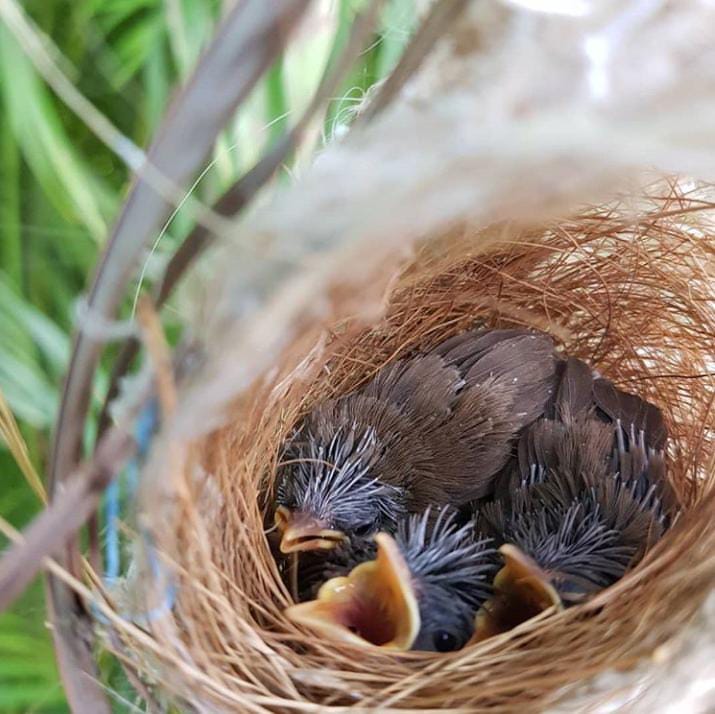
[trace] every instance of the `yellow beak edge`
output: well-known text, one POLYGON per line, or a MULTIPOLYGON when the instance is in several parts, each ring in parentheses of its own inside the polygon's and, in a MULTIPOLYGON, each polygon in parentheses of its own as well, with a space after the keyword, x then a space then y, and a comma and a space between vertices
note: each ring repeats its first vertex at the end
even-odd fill
POLYGON ((322 585, 315 600, 294 605, 286 609, 286 615, 294 622, 309 628, 330 639, 361 645, 369 645, 389 650, 408 651, 418 635, 421 623, 418 605, 411 581, 409 570, 393 538, 383 532, 375 536, 378 551, 376 559, 358 565, 346 576, 330 579, 322 585))
POLYGON ((479 642, 498 634, 506 632, 552 607, 558 611, 563 609, 563 604, 548 575, 533 560, 514 545, 506 544, 499 549, 505 563, 494 579, 494 596, 482 606, 475 619, 475 634, 470 642, 479 642))
POLYGON ((324 549, 332 549, 349 540, 347 536, 340 531, 327 528, 323 523, 305 514, 292 512, 284 506, 280 506, 275 512, 275 522, 282 535, 280 546, 281 552, 285 554, 296 552, 324 549))

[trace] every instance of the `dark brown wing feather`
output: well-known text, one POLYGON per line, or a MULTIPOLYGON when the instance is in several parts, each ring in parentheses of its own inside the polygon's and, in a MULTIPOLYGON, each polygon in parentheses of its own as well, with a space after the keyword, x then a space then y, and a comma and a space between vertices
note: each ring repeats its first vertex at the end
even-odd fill
POLYGON ((610 459, 612 472, 618 472, 622 481, 643 480, 642 490, 647 490, 650 484, 656 483, 668 502, 673 502, 672 491, 665 477, 661 450, 665 444, 667 433, 659 408, 636 396, 625 393, 605 378, 594 379, 592 371, 582 360, 571 357, 557 368, 558 384, 553 405, 553 418, 538 420, 522 434, 519 444, 519 470, 523 483, 533 477, 534 470, 543 471, 558 466, 562 473, 582 472, 588 483, 596 483, 610 459))
POLYGON ((663 506, 663 511, 672 518, 681 509, 682 504, 676 492, 666 474, 665 463, 662 452, 651 450, 648 456, 646 473, 645 475, 647 483, 656 485, 658 496, 663 506))
POLYGON ((551 399, 548 400, 541 415, 545 417, 534 422, 522 432, 518 445, 517 461, 518 465, 518 481, 512 480, 512 487, 517 489, 519 485, 532 484, 541 481, 546 470, 555 468, 561 460, 574 461, 573 447, 566 432, 565 423, 571 423, 574 419, 591 413, 594 408, 592 392, 593 379, 591 369, 583 362, 574 357, 566 360, 560 360, 555 369, 556 388, 551 399))
POLYGON ((435 452, 439 454, 443 487, 451 502, 457 505, 489 495, 493 490, 495 477, 503 468, 512 453, 515 437, 524 426, 541 414, 554 389, 554 373, 556 362, 552 340, 547 335, 519 330, 501 330, 487 333, 468 333, 439 348, 446 362, 455 365, 464 376, 464 385, 454 406, 451 418, 428 435, 435 452))
POLYGON ((507 330, 491 330, 471 331, 453 337, 442 343, 434 349, 434 353, 440 355, 444 360, 446 364, 456 365, 462 373, 466 373, 484 354, 502 342, 517 338, 536 334, 522 329, 511 329, 507 330))
POLYGON ((459 370, 454 366, 446 364, 438 354, 418 355, 408 360, 400 360, 383 368, 372 381, 360 390, 360 394, 393 404, 404 413, 419 418, 435 418, 447 416, 464 382, 459 370))
POLYGON ((345 420, 375 429, 382 448, 379 463, 375 465, 376 476, 395 485, 407 486, 411 494, 411 510, 421 510, 428 505, 460 504, 490 494, 494 477, 503 467, 512 451, 514 439, 522 427, 542 413, 546 402, 553 395, 555 360, 552 341, 547 335, 520 330, 499 330, 486 332, 470 332, 450 339, 431 352, 398 361, 382 369, 372 381, 356 392, 318 409, 327 439, 331 419, 345 420))
POLYGON ((559 384, 556 397, 556 407, 558 411, 558 416, 563 420, 587 413, 592 409, 594 404, 593 387, 594 382, 591 368, 585 362, 573 357, 569 357, 564 365, 559 384))
POLYGON ((660 410, 655 406, 636 396, 622 391, 607 379, 597 379, 594 383, 593 390, 595 402, 599 408, 614 422, 620 422, 626 434, 630 434, 632 429, 637 434, 643 431, 647 446, 660 451, 664 448, 667 438, 667 430, 660 410))
POLYGON ((624 392, 605 379, 597 379, 594 383, 594 400, 600 413, 608 418, 614 425, 616 436, 613 451, 613 467, 624 481, 635 481, 638 493, 643 494, 652 488, 662 503, 665 513, 675 514, 680 508, 679 500, 665 473, 663 454, 667 441, 667 428, 659 408, 635 395, 624 392))

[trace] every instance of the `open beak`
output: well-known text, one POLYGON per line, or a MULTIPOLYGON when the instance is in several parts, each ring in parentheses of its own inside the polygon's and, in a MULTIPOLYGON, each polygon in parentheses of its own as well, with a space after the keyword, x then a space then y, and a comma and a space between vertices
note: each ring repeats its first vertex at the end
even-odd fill
POLYGON ((483 605, 475 619, 475 633, 471 641, 478 642, 511 629, 552 607, 558 610, 563 610, 563 604, 547 573, 538 566, 533 560, 514 545, 506 544, 499 549, 505 563, 494 579, 494 596, 483 605))
POLYGON ((409 650, 417 637, 421 624, 418 605, 407 566, 394 540, 388 534, 380 533, 374 537, 378 547, 377 559, 357 565, 346 577, 337 577, 325 582, 318 592, 317 599, 287 608, 286 613, 289 618, 330 638, 357 644, 369 644, 385 649, 404 651, 409 650))
POLYGON ((307 514, 300 512, 294 513, 281 505, 275 512, 275 522, 282 535, 280 550, 284 553, 322 549, 331 549, 350 539, 340 531, 328 529, 325 524, 307 514))

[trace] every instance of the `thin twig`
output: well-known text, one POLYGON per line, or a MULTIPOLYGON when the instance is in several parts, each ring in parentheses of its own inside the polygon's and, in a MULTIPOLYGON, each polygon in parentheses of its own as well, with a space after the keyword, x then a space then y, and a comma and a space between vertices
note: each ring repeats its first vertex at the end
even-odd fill
POLYGON ((163 710, 141 678, 140 675, 131 662, 129 655, 127 654, 125 645, 118 632, 113 626, 109 626, 108 629, 110 642, 118 661, 130 683, 141 697, 146 705, 148 714, 157 714, 163 710))
POLYGON ((394 70, 386 79, 377 92, 374 98, 358 116, 354 124, 358 126, 363 122, 367 123, 371 121, 388 106, 407 82, 419 68, 424 60, 436 43, 444 34, 446 30, 459 16, 468 4, 469 0, 437 0, 430 9, 427 15, 415 33, 394 70))
POLYGON ((144 294, 138 304, 137 317, 141 326, 144 342, 154 367, 158 396, 163 418, 166 419, 175 412, 177 401, 176 387, 174 382, 171 351, 165 337, 159 317, 150 298, 144 294))

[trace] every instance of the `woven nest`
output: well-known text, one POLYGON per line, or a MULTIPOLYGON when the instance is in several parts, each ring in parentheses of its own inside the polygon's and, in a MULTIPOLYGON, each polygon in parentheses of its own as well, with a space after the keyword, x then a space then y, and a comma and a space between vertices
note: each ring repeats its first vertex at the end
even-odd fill
MULTIPOLYGON (((715 522, 712 517, 715 455, 712 368, 715 304, 710 271, 715 261, 715 240, 705 204, 690 200, 672 187, 625 209, 616 205, 597 206, 565 220, 516 230, 502 225, 481 231, 468 225, 422 241, 413 259, 391 265, 387 290, 379 288, 385 311, 368 325, 356 318, 313 327, 291 342, 265 379, 232 405, 228 423, 198 440, 165 439, 146 469, 152 476, 140 503, 139 524, 151 534, 172 585, 173 607, 139 628, 117 619, 124 654, 142 674, 153 693, 202 710, 261 711, 337 711, 347 707, 385 711, 430 709, 514 711, 543 706, 565 693, 564 687, 606 670, 630 668, 686 627, 715 583, 715 522), (348 392, 371 378, 382 366, 414 350, 426 348, 476 324, 497 327, 523 325, 549 331, 564 352, 582 358, 622 388, 642 395, 662 408, 672 437, 667 455, 668 474, 685 509, 678 521, 635 570, 585 605, 527 623, 506 634, 451 654, 391 653, 323 640, 289 622, 282 611, 293 601, 269 546, 273 485, 283 440, 301 417, 321 400, 348 392)), ((157 607, 168 587, 149 558, 137 557, 137 575, 129 578, 134 606, 157 607)), ((350 304, 360 297, 346 292, 335 299, 350 304)), ((384 286, 384 264, 375 285, 384 286)))
POLYGON ((184 710, 255 712, 373 710, 525 711, 555 706, 563 711, 624 702, 658 682, 671 688, 658 702, 684 702, 684 687, 696 677, 707 695, 715 641, 696 638, 713 631, 714 612, 703 604, 715 585, 715 433, 714 429, 715 235, 712 186, 661 181, 644 190, 641 166, 712 178, 715 142, 711 12, 683 3, 654 4, 638 18, 615 16, 611 26, 596 14, 583 26, 506 10, 497 3, 471 3, 469 12, 432 54, 394 105, 326 150, 294 186, 248 216, 237 230, 232 253, 217 253, 205 313, 194 322, 207 359, 180 384, 176 413, 166 413, 143 470, 135 520, 138 532, 131 569, 100 607, 107 645, 127 666, 142 697, 160 711, 169 700, 184 710), (283 442, 300 419, 319 402, 359 387, 387 363, 474 326, 528 326, 549 332, 564 353, 578 356, 626 391, 637 393, 662 408, 670 433, 666 469, 683 507, 679 519, 635 570, 586 604, 529 622, 504 635, 450 654, 390 653, 321 639, 289 622, 283 611, 293 602, 280 563, 272 556, 273 487, 283 442), (609 67, 585 64, 585 41, 612 39, 609 67), (691 645, 676 652, 672 643, 685 636, 691 645), (620 200, 598 203, 618 189, 620 200))

